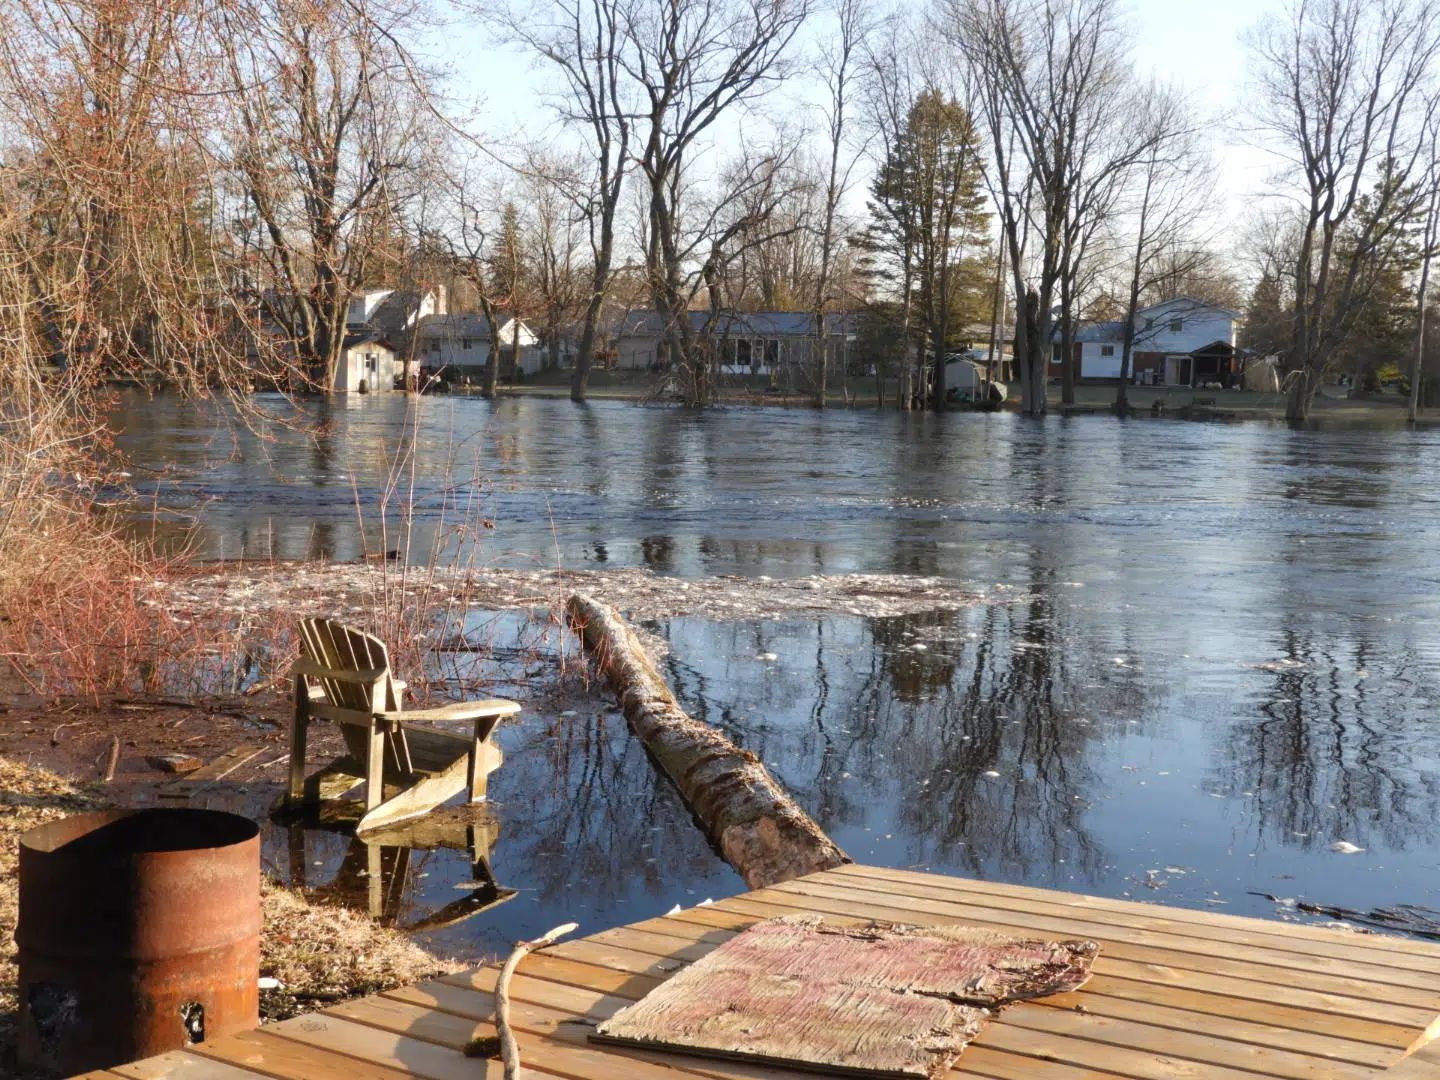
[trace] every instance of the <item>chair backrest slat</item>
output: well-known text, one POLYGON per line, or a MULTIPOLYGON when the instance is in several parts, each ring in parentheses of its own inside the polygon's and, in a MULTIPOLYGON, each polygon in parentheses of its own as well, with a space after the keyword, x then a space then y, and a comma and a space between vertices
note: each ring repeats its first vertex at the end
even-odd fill
POLYGON ((377 700, 372 700, 366 686, 322 678, 320 683, 327 700, 332 704, 343 708, 370 711, 388 708, 393 696, 386 646, 378 638, 347 626, 334 619, 300 619, 301 648, 307 658, 323 666, 337 670, 358 671, 378 668, 386 671, 377 700))

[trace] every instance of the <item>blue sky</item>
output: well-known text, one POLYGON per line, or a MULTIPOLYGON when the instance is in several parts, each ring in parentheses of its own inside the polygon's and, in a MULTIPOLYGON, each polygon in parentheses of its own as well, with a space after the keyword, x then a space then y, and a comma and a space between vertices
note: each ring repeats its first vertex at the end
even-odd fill
MULTIPOLYGON (((1217 168, 1222 248, 1235 244, 1248 211, 1254 206, 1277 160, 1246 142, 1243 108, 1247 78, 1247 57, 1241 36, 1267 11, 1279 11, 1279 0, 1211 0, 1203 5, 1164 0, 1135 0, 1127 10, 1135 25, 1134 58, 1140 74, 1176 81, 1188 88, 1199 107, 1218 119, 1211 144, 1217 168)), ((560 137, 545 101, 548 73, 535 67, 527 55, 511 48, 497 47, 490 33, 472 24, 456 23, 445 29, 439 49, 456 76, 455 93, 478 101, 477 119, 489 142, 498 148, 521 135, 554 143, 560 137)), ((762 106, 766 112, 792 117, 802 114, 807 87, 794 82, 762 106)), ((719 156, 734 149, 742 119, 736 116, 716 131, 711 150, 719 156)), ((766 128, 766 118, 749 115, 743 119, 744 130, 750 133, 766 128)), ((853 209, 861 205, 864 195, 858 190, 851 198, 853 209)))

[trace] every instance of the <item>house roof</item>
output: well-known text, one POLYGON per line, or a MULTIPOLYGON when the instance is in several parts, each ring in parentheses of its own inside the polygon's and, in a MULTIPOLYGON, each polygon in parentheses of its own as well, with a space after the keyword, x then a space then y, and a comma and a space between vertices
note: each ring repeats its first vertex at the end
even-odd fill
MULTIPOLYGON (((786 311, 750 312, 692 310, 687 312, 693 333, 711 333, 721 336, 752 336, 763 337, 808 336, 814 332, 814 313, 786 311)), ((612 332, 618 336, 662 335, 670 321, 669 314, 647 308, 628 311, 612 332)), ((830 313, 826 318, 826 333, 840 334, 849 330, 849 317, 830 313)))
MULTIPOLYGON (((1074 340, 1080 342, 1111 342, 1124 340, 1125 321, 1101 321, 1084 324, 1074 333, 1074 340)), ((1060 332, 1057 327, 1056 333, 1060 332)))
POLYGON ((372 329, 361 332, 346 334, 342 342, 342 349, 346 350, 368 344, 375 344, 387 349, 391 348, 389 342, 381 331, 372 329))
POLYGON ((490 336, 490 329, 487 321, 482 314, 454 314, 440 315, 426 315, 419 322, 419 333, 423 339, 447 339, 452 340, 469 339, 489 342, 490 336))
POLYGON ((1193 310, 1197 308, 1207 308, 1228 315, 1234 319, 1242 318, 1241 313, 1212 304, 1197 298, 1186 295, 1181 295, 1144 308, 1137 309, 1137 316, 1147 313, 1180 305, 1187 310, 1193 310))

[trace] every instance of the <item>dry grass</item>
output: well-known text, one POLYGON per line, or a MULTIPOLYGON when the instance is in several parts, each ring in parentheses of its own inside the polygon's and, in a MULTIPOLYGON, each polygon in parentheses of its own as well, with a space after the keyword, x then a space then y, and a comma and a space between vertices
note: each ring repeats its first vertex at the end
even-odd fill
MULTIPOLYGON (((343 998, 367 994, 455 970, 459 965, 437 958, 400 933, 347 909, 310 904, 298 892, 267 882, 261 887, 264 918, 261 973, 279 978, 285 989, 266 993, 265 1014, 272 1019, 324 1006, 343 998)), ((14 1075, 17 996, 17 975, 13 938, 18 914, 18 837, 29 829, 62 816, 107 807, 99 792, 70 782, 50 772, 0 757, 0 1076, 14 1075)))
POLYGON ((310 904, 299 892, 267 882, 261 893, 266 918, 260 971, 279 980, 283 989, 268 998, 264 1006, 268 1018, 277 1019, 308 1007, 319 1007, 342 998, 373 993, 455 971, 459 965, 439 959, 396 930, 381 927, 365 915, 344 907, 310 904))

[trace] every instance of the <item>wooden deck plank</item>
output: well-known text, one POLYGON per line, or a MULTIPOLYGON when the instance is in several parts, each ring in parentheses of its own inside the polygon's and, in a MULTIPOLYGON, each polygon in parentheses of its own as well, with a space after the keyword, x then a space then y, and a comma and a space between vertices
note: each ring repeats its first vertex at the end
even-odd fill
POLYGON ((115 1067, 113 1072, 129 1080, 255 1080, 263 1075, 235 1065, 207 1058, 185 1051, 174 1051, 141 1061, 115 1067))
MULTIPOLYGON (((1346 943, 1313 942, 1307 939, 1293 939, 1277 934, 1242 933, 1229 929, 1207 928, 1181 920, 1141 916, 1133 913, 1111 913, 1050 901, 1039 901, 1024 897, 1004 897, 979 891, 945 886, 928 887, 906 883, 902 885, 904 896, 926 899, 947 900, 995 910, 1083 920, 1092 924, 1114 926, 1153 937, 1156 943, 1184 950, 1194 949, 1198 941, 1212 951, 1219 940, 1263 962, 1292 967, 1301 966, 1411 987, 1440 991, 1440 947, 1431 958, 1366 949, 1346 943)), ((879 896, 895 896, 897 883, 867 877, 848 879, 838 888, 857 889, 879 896)))
POLYGON ((270 1028, 225 1037, 193 1046, 192 1053, 237 1066, 280 1080, 408 1080, 412 1073, 314 1046, 307 1046, 278 1036, 270 1028))
MULTIPOLYGON (((325 1052, 386 1069, 394 1074, 438 1080, 500 1080, 504 1069, 498 1061, 466 1057, 456 1049, 353 1022, 335 1015, 327 1010, 269 1026, 266 1030, 273 1038, 301 1048, 325 1052)), ((532 1072, 550 1075, 542 1066, 530 1065, 532 1072)))
POLYGON ((1217 1032, 1210 1035, 1077 1010, 1022 1003, 1005 1012, 997 1023, 1081 1040, 1085 1040, 1168 1058, 1181 1058, 1209 1066, 1261 1073, 1265 1075, 1310 1080, 1362 1080, 1374 1076, 1375 1068, 1336 1061, 1308 1054, 1227 1039, 1217 1032))
MULTIPOLYGON (((533 953, 522 962, 519 970, 529 977, 570 985, 582 985, 588 988, 638 1000, 663 981, 663 977, 642 976, 598 965, 572 961, 547 953, 533 953)), ((458 985, 479 985, 485 971, 494 969, 482 969, 443 977, 440 981, 458 985)))
POLYGON ((1433 1043, 1422 1048, 1387 1072, 1383 1074, 1384 1080, 1440 1080, 1440 1044, 1433 1043))
MULTIPOLYGON (((618 1052, 590 1045, 587 1036, 593 1025, 576 1023, 574 1014, 512 1001, 512 1021, 523 1063, 553 1075, 600 1080, 681 1080, 685 1077, 711 1077, 722 1080, 794 1080, 794 1071, 707 1062, 689 1058, 640 1052, 618 1052)), ((457 1052, 473 1037, 493 1034, 495 1030, 489 1019, 478 1019, 441 1011, 386 996, 362 999, 334 1007, 326 1013, 385 1031, 431 1042, 457 1052)), ((485 1013, 493 1015, 493 998, 471 991, 476 997, 486 999, 485 1013)))
POLYGON ((1174 921, 1243 933, 1263 933, 1312 942, 1318 945, 1334 944, 1347 945, 1363 943, 1363 949, 1407 954, 1425 961, 1433 961, 1440 956, 1440 944, 1380 933, 1357 935, 1324 927, 1273 921, 1209 910, 1170 907, 1141 901, 1108 898, 1078 893, 925 872, 852 864, 794 880, 832 881, 854 878, 877 879, 893 882, 902 893, 906 884, 925 886, 954 886, 959 889, 985 892, 1002 897, 1038 899, 1130 917, 1158 917, 1161 911, 1174 921))

